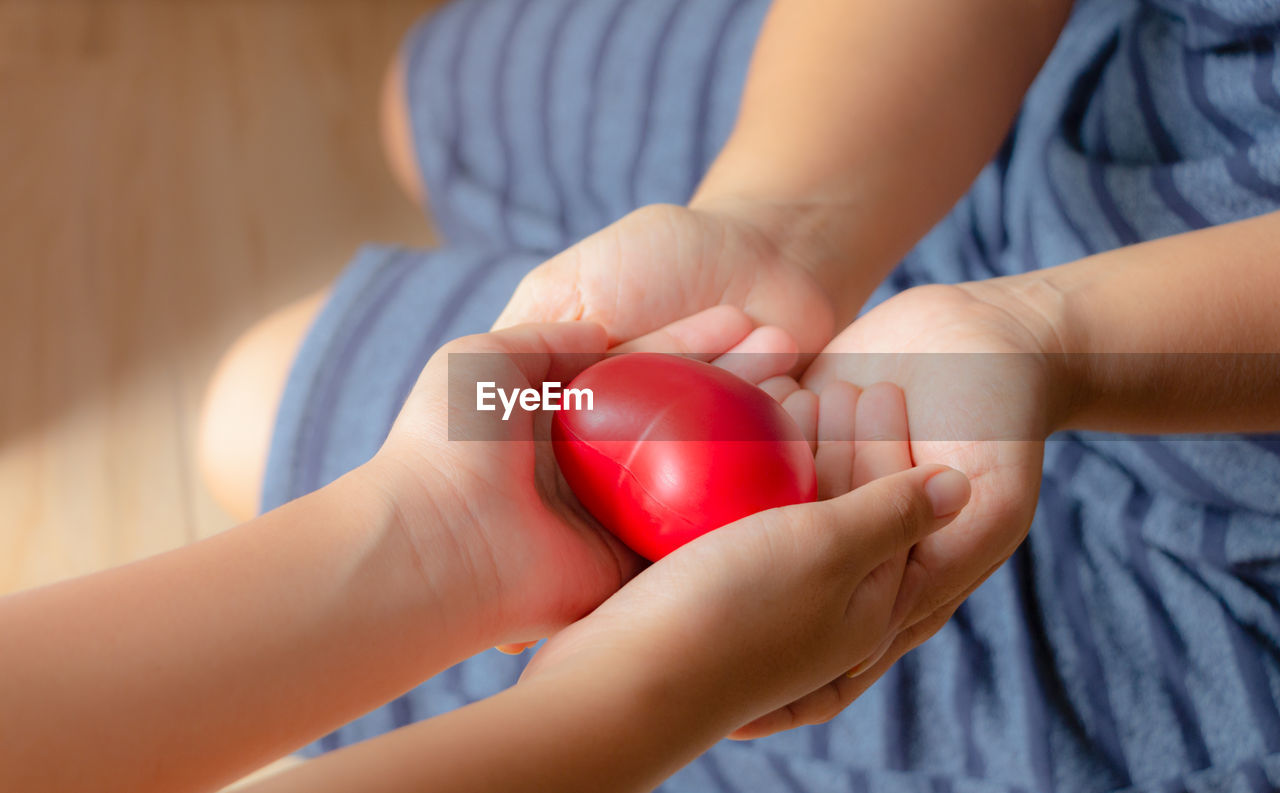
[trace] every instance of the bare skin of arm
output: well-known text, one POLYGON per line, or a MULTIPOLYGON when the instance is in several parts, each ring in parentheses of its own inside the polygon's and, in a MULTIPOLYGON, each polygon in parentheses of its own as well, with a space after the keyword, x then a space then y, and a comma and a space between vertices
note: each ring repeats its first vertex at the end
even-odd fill
POLYGON ((1280 212, 1166 238, 1093 256, 1076 262, 1010 279, 1021 281, 1037 313, 1054 319, 1053 344, 1062 351, 1060 379, 1070 395, 1056 423, 1057 427, 1141 433, 1260 432, 1280 430, 1280 270, 1274 263, 1280 247, 1280 212))
MULTIPOLYGON (((452 342, 428 364, 386 443, 372 461, 325 488, 223 534, 140 562, 0 599, 0 713, 0 788, 30 791, 193 791, 213 788, 370 710, 445 668, 503 639, 553 633, 524 684, 491 700, 353 747, 262 783, 266 790, 509 790, 511 775, 547 790, 647 790, 737 725, 817 687, 865 657, 891 627, 901 571, 883 563, 955 518, 970 494, 966 477, 936 465, 895 472, 821 502, 764 511, 711 533, 632 578, 639 561, 580 513, 554 477, 549 446, 532 413, 514 416, 496 440, 450 441, 448 391, 451 352, 483 353, 484 373, 514 387, 566 379, 606 351, 603 328, 578 323, 521 328, 452 342)), ((711 345, 717 330, 736 323, 745 338, 722 337, 720 348, 782 342, 713 313, 696 327, 670 328, 655 345, 698 336, 711 345)), ((903 442, 893 470, 908 463, 903 442)))
POLYGON ((768 14, 751 63, 737 123, 727 143, 687 206, 644 206, 537 267, 523 281, 494 327, 582 318, 602 324, 615 342, 633 338, 713 305, 728 304, 744 309, 756 322, 780 326, 797 339, 802 353, 816 353, 853 317, 896 262, 960 197, 1003 140, 1027 89, 1055 43, 1072 6, 1068 0, 976 0, 959 3, 936 0, 776 0, 768 14))
POLYGON ((888 3, 871 0, 781 0, 773 4, 755 51, 734 132, 691 202, 691 206, 754 205, 780 237, 813 247, 813 273, 836 302, 837 328, 850 322, 869 293, 922 235, 953 205, 992 156, 1006 133, 1026 91, 1054 45, 1072 7, 1068 0, 946 2, 917 0, 888 3))
MULTIPOLYGON (((415 558, 386 488, 401 474, 379 463, 364 467, 318 492, 200 543, 125 566, 0 599, 0 667, 7 673, 0 689, 0 787, 17 790, 194 790, 225 784, 391 698, 453 662, 486 648, 493 638, 482 633, 489 623, 456 554, 440 553, 430 570, 419 571, 406 561, 415 558), (423 607, 423 571, 450 599, 449 611, 423 607)), ((455 547, 442 521, 429 528, 443 549, 455 547)))

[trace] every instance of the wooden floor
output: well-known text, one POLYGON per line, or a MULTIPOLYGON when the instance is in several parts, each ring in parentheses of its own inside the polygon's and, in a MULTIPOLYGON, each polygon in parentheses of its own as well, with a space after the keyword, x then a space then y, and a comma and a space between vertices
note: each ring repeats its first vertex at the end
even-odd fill
POLYGON ((0 594, 131 560, 213 533, 231 523, 203 490, 193 463, 193 437, 202 391, 219 353, 253 320, 328 281, 363 240, 428 244, 429 226, 393 186, 379 149, 376 106, 380 81, 398 40, 429 0, 0 0, 0 594))
POLYGON ((0 0, 0 594, 129 561, 215 532, 231 524, 202 488, 193 460, 193 439, 203 388, 220 353, 251 321, 329 281, 363 240, 430 244, 429 225, 393 186, 379 149, 376 107, 380 81, 398 40, 429 0, 0 0))

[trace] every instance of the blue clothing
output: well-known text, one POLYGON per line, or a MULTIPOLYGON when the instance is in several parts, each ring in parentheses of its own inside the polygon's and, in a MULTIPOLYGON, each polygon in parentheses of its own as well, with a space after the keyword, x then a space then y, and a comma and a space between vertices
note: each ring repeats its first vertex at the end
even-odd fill
MULTIPOLYGON (((663 791, 1262 791, 1280 787, 1280 439, 1238 436, 1180 439, 1068 433, 1049 442, 1040 504, 1027 541, 932 640, 908 655, 836 720, 746 744, 721 743, 664 784, 663 791)), ((407 40, 408 94, 419 162, 445 246, 436 251, 366 248, 343 274, 293 366, 273 439, 264 498, 267 509, 314 490, 373 455, 427 357, 448 338, 487 329, 522 276, 544 258, 644 203, 685 201, 728 134, 767 0, 456 0, 416 28, 407 40)), ((1260 214, 1280 208, 1280 87, 1276 74, 1280 3, 1263 0, 1080 0, 1061 40, 1031 89, 1008 140, 968 193, 877 290, 872 305, 914 284, 973 280, 1050 266, 1123 245, 1260 214)), ((322 740, 312 751, 331 749, 490 695, 514 683, 525 660, 488 652, 466 661, 322 740)))

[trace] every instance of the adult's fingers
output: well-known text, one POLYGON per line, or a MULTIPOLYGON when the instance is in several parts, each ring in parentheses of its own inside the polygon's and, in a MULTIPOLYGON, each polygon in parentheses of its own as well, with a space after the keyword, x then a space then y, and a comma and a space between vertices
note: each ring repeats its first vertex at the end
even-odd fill
POLYGON ((750 383, 758 384, 790 371, 798 359, 798 348, 793 338, 784 330, 775 326, 765 326, 754 329, 739 343, 712 361, 714 365, 731 372, 750 383))
POLYGON ((498 330, 532 322, 572 321, 584 318, 586 311, 578 273, 574 272, 573 257, 569 255, 570 248, 531 270, 521 279, 512 296, 493 324, 492 329, 498 330), (566 284, 574 285, 567 289, 566 284))
POLYGON ((616 353, 639 352, 655 352, 687 355, 705 361, 712 360, 745 340, 755 327, 755 323, 740 308, 721 304, 676 321, 649 333, 616 346, 610 351, 616 353))
POLYGON ((721 304, 667 325, 655 331, 612 348, 612 353, 653 352, 685 355, 720 367, 753 384, 760 384, 790 371, 798 359, 798 347, 793 338, 783 329, 773 326, 755 327, 753 321, 739 308, 721 304))
POLYGON ((475 369, 478 376, 487 373, 495 377, 492 355, 498 355, 513 365, 529 384, 539 384, 545 381, 568 381, 604 354, 608 340, 602 326, 588 322, 563 322, 559 323, 521 325, 489 333, 464 337, 446 344, 436 355, 445 355, 452 368, 457 360, 452 356, 463 355, 461 366, 475 369))

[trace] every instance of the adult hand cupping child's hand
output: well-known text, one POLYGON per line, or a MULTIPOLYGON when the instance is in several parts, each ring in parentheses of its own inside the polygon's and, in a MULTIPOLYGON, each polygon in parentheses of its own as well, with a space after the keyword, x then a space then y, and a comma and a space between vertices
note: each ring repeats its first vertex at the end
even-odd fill
POLYGON ((688 207, 655 204, 635 211, 542 264, 525 277, 494 326, 500 328, 527 322, 549 322, 583 319, 603 325, 613 343, 636 338, 709 307, 725 304, 741 308, 756 322, 780 327, 792 335, 801 350, 813 352, 828 342, 836 329, 832 301, 810 272, 820 255, 816 234, 796 234, 779 212, 747 204, 688 207))
MULTIPOLYGON (((606 352, 606 335, 598 325, 584 322, 525 326, 454 341, 432 356, 384 445, 371 463, 398 510, 402 527, 419 557, 454 554, 474 584, 468 603, 454 597, 449 607, 458 629, 479 642, 498 644, 540 639, 590 611, 639 570, 643 561, 587 516, 559 476, 549 440, 550 414, 515 409, 504 422, 501 412, 477 413, 470 404, 449 404, 475 398, 477 380, 491 381, 505 391, 540 387, 545 380, 566 383, 606 352), (425 529, 445 525, 445 541, 425 529), (455 380, 466 387, 451 391, 450 378, 455 380)), ((725 306, 704 311, 616 349, 627 351, 709 351, 707 358, 745 378, 757 382, 787 370, 796 360, 795 343, 777 328, 756 328, 740 310, 725 306)), ((430 595, 431 580, 423 580, 424 602, 430 595)))
POLYGON ((876 385, 863 393, 848 384, 836 384, 822 391, 816 429, 822 501, 761 512, 702 536, 652 565, 590 615, 552 637, 526 669, 526 679, 565 674, 607 675, 645 698, 678 699, 692 721, 715 720, 715 738, 737 729, 739 738, 761 733, 753 724, 763 716, 769 731, 834 716, 848 702, 840 693, 855 683, 843 673, 875 660, 902 615, 896 607, 907 551, 920 539, 949 522, 968 499, 969 487, 963 475, 939 465, 906 470, 910 465, 901 395, 894 386, 876 385), (897 436, 897 440, 854 441, 854 430, 871 438, 897 436), (850 493, 850 486, 860 479, 867 483, 850 493))

